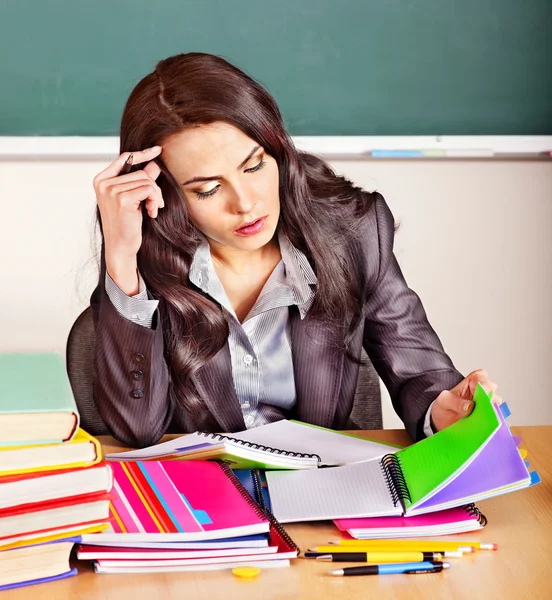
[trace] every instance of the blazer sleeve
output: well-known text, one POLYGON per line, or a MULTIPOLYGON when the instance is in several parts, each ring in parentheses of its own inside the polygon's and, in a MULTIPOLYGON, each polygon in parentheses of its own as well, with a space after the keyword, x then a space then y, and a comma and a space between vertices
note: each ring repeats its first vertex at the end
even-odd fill
POLYGON ((169 385, 169 371, 164 356, 164 340, 159 314, 154 315, 153 327, 149 328, 132 322, 121 315, 112 304, 105 290, 105 263, 102 251, 101 271, 98 285, 91 296, 91 306, 93 313, 96 337, 94 366, 93 393, 97 409, 113 437, 132 447, 141 447, 153 444, 159 440, 168 428, 172 416, 168 393, 169 385))
POLYGON ((429 407, 441 391, 452 388, 465 377, 454 366, 429 322, 421 301, 415 292, 408 287, 393 251, 394 231, 394 219, 388 205, 380 194, 376 194, 374 205, 365 217, 364 243, 365 279, 368 288, 365 303, 363 345, 375 368, 389 391, 394 408, 412 437, 417 440, 424 437, 424 420, 429 407))

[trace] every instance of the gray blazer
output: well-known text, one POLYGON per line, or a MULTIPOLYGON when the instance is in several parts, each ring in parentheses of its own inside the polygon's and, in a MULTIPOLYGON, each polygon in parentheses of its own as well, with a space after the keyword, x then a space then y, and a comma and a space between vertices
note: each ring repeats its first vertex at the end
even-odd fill
MULTIPOLYGON (((455 386, 464 376, 455 369, 429 322, 419 298, 406 284, 393 252, 394 219, 383 197, 377 193, 374 205, 362 219, 363 260, 358 264, 359 276, 367 282, 364 299, 364 319, 353 335, 351 353, 359 358, 362 345, 389 391, 395 409, 414 439, 423 438, 423 422, 428 407, 441 391, 455 386)), ((102 257, 99 283, 91 298, 96 335, 94 397, 99 413, 114 437, 132 446, 152 445, 167 431, 191 432, 197 430, 198 420, 179 406, 170 405, 169 392, 170 375, 164 355, 165 342, 160 318, 152 329, 135 324, 120 315, 111 303, 105 291, 105 263, 102 257)), ((296 307, 290 307, 291 340, 296 391, 296 405, 292 417, 316 425, 338 429, 345 427, 352 408, 359 366, 337 350, 330 333, 319 323, 301 320, 296 307)), ((245 429, 242 413, 234 390, 229 349, 227 343, 210 361, 192 375, 192 380, 210 415, 207 427, 202 423, 202 429, 231 432, 245 429)))

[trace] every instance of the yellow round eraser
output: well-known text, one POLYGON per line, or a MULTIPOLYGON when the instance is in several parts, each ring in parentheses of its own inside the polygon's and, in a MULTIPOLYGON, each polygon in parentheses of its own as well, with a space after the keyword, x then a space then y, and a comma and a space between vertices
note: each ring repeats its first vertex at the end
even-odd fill
POLYGON ((257 567, 244 566, 242 567, 237 567, 232 569, 232 572, 235 576, 243 578, 250 578, 254 577, 260 573, 261 569, 257 567))

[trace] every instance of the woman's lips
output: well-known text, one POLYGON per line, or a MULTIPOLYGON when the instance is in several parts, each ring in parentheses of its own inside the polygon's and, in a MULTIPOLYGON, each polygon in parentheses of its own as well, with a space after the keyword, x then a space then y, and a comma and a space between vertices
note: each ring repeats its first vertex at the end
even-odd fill
POLYGON ((268 215, 257 219, 235 230, 235 234, 241 236, 249 236, 254 235, 258 233, 263 229, 268 217, 268 215))

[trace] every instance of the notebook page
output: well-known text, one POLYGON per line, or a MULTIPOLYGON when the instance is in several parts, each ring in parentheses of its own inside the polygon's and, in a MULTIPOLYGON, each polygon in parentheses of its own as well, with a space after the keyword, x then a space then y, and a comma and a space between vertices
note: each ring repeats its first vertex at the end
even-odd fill
POLYGON ((270 471, 266 472, 272 512, 281 523, 373 516, 401 515, 402 511, 401 506, 394 507, 381 466, 380 461, 371 461, 352 465, 332 468, 301 471, 270 471))
POLYGON ((500 423, 490 398, 479 383, 474 395, 475 406, 471 414, 436 434, 398 452, 403 471, 408 487, 412 502, 405 502, 407 510, 435 493, 465 468, 473 460, 499 428, 500 423))
POLYGON ((282 420, 231 435, 232 437, 246 441, 292 452, 296 452, 309 454, 314 453, 320 455, 322 465, 343 465, 372 460, 379 458, 386 454, 398 452, 399 448, 370 440, 363 439, 332 430, 309 425, 294 421, 282 420))

